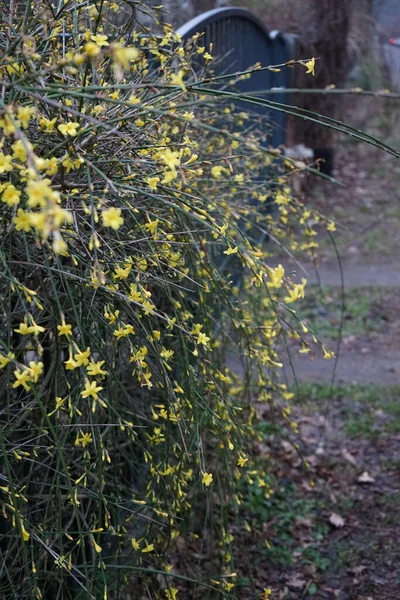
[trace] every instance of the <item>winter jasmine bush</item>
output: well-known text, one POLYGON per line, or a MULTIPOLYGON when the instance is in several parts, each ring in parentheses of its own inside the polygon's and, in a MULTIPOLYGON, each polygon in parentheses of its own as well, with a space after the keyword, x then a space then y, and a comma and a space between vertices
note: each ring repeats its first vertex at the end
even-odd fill
MULTIPOLYGON (((295 428, 287 403, 291 395, 276 375, 282 363, 277 347, 282 335, 300 337, 305 350, 317 340, 298 319, 299 334, 284 315, 296 315, 290 306, 303 296, 306 282, 293 284, 280 266, 272 268, 267 262, 274 241, 285 239, 292 249, 314 250, 314 223, 333 226, 290 196, 290 174, 306 165, 291 162, 269 146, 268 129, 259 117, 234 111, 235 80, 230 98, 212 84, 212 56, 197 38, 186 50, 169 26, 158 36, 136 22, 122 28, 113 25, 117 4, 100 0, 90 3, 69 0, 4 7, 1 20, 0 181, 0 389, 0 491, 1 511, 0 574, 2 598, 177 598, 182 585, 229 595, 235 587, 235 567, 229 548, 234 541, 233 522, 241 501, 234 481, 252 476, 251 444, 258 438, 253 426, 262 403, 275 403, 290 431, 295 428), (197 561, 196 570, 183 559, 181 550, 190 539, 207 541, 212 530, 213 572, 197 561), (240 375, 228 367, 228 354, 241 362, 240 375), (192 57, 205 63, 200 77, 192 67, 192 57), (244 274, 240 286, 232 283, 238 268, 244 274), (268 233, 270 245, 262 248, 258 241, 268 233), (275 214, 264 208, 274 201, 275 214)), ((257 480, 267 497, 273 492, 262 472, 257 480)), ((315 62, 304 63, 311 73, 315 62)))

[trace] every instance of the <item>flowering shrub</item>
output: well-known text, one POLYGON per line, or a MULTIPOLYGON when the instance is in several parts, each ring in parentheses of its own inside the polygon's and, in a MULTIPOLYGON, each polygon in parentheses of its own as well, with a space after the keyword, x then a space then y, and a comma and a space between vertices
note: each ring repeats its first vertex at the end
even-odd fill
MULTIPOLYGON (((291 395, 275 375, 281 364, 276 345, 282 335, 306 336, 308 326, 300 322, 300 334, 281 317, 304 292, 305 282, 293 284, 281 267, 268 267, 268 251, 257 243, 265 236, 310 251, 315 247, 313 224, 326 222, 291 198, 288 180, 295 165, 270 146, 262 121, 250 113, 235 113, 230 99, 208 86, 212 57, 198 38, 186 52, 169 26, 157 37, 138 25, 133 32, 112 26, 114 3, 99 1, 91 4, 69 1, 2 14, 0 69, 1 84, 0 219, 1 300, 0 325, 1 445, 0 496, 2 509, 1 582, 2 598, 126 598, 132 584, 135 597, 175 599, 183 581, 228 595, 236 582, 229 548, 234 538, 230 523, 241 500, 233 482, 251 472, 249 449, 257 435, 252 425, 258 414, 252 402, 276 402, 289 428, 296 429, 286 405, 291 395), (215 556, 212 573, 195 573, 178 560, 184 539, 206 536, 206 523, 213 523, 215 556), (191 71, 191 55, 204 62, 204 78, 199 80, 191 71), (241 359, 240 376, 227 366, 232 354, 241 359), (306 235, 301 242, 293 238, 294 224, 306 235), (206 508, 212 500, 219 516, 206 508), (265 208, 275 201, 275 215, 265 208), (238 269, 245 274, 239 286, 238 269)), ((267 496, 273 493, 261 472, 257 480, 267 496)), ((304 63, 311 73, 316 62, 304 63)), ((303 340, 303 351, 313 341, 303 340)))

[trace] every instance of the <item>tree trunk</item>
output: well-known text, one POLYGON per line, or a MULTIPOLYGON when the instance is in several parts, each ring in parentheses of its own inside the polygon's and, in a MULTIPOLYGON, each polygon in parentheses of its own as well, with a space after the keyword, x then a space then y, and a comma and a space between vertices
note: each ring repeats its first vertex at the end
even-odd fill
MULTIPOLYGON (((344 84, 348 65, 348 50, 347 46, 351 12, 352 0, 312 0, 309 13, 312 17, 311 27, 307 33, 308 44, 303 44, 302 52, 306 51, 305 57, 310 53, 319 59, 316 66, 316 76, 312 80, 308 79, 306 86, 318 89, 323 89, 331 85, 341 88, 344 84)), ((304 128, 303 143, 312 148, 317 159, 321 159, 321 170, 328 174, 332 174, 333 160, 334 132, 330 129, 307 121, 304 128)), ((309 94, 298 98, 299 104, 305 109, 324 114, 337 119, 341 119, 341 104, 335 95, 313 95, 309 94)))

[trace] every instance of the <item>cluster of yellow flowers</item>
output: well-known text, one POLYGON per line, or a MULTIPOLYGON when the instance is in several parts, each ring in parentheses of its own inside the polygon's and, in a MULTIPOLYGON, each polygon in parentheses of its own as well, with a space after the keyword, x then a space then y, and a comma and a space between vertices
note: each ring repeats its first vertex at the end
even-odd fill
MULTIPOLYGON (((293 165, 276 150, 271 151, 260 121, 243 136, 236 128, 253 117, 227 104, 211 104, 210 98, 190 84, 191 51, 208 66, 213 57, 197 37, 188 53, 171 28, 165 25, 162 37, 134 31, 128 40, 106 27, 107 10, 114 11, 113 3, 103 2, 104 11, 94 5, 66 3, 56 20, 40 10, 29 19, 30 35, 24 34, 0 56, 0 76, 6 92, 0 118, 1 141, 0 156, 1 297, 4 307, 0 315, 0 385, 8 390, 0 405, 9 420, 9 432, 3 442, 5 476, 15 478, 0 487, 4 518, 11 524, 21 559, 29 562, 31 577, 14 583, 20 597, 42 598, 52 578, 44 575, 53 564, 58 570, 59 596, 67 598, 65 589, 86 580, 87 597, 107 598, 112 586, 106 576, 117 560, 141 570, 144 590, 151 586, 153 598, 177 599, 180 585, 170 585, 174 572, 172 564, 191 514, 216 489, 237 509, 242 499, 234 484, 243 477, 256 482, 266 499, 273 493, 263 473, 255 474, 249 454, 258 412, 249 403, 245 380, 228 367, 226 350, 235 350, 233 338, 253 379, 257 375, 255 394, 259 402, 290 400, 286 386, 277 382, 274 374, 282 365, 276 346, 284 326, 277 309, 304 297, 305 283, 293 284, 281 267, 268 267, 269 250, 256 244, 262 234, 273 231, 275 237, 297 247, 292 228, 300 224, 307 238, 303 250, 315 249, 314 224, 325 221, 293 200, 288 182, 293 165), (81 565, 83 556, 104 578, 95 584, 81 565), (233 283, 236 270, 246 273, 242 292, 233 283), (164 591, 153 573, 165 573, 164 591), (112 537, 112 558, 102 549, 112 537), (258 311, 249 303, 253 292, 257 292, 258 311), (267 207, 275 201, 275 216, 267 207)), ((235 586, 232 553, 233 534, 219 523, 222 538, 217 546, 221 576, 212 583, 225 594, 235 586)), ((283 416, 296 430, 287 408, 283 416)), ((6 567, 19 572, 19 562, 6 567)))

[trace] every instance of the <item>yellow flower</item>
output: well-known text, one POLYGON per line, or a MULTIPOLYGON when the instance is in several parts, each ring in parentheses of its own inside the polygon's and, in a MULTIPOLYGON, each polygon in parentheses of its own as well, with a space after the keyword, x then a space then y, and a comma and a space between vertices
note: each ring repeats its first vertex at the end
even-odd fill
POLYGON ((238 466, 242 467, 248 462, 248 458, 246 456, 242 455, 240 455, 237 462, 238 466))
POLYGON ((99 46, 101 47, 104 46, 109 46, 108 40, 108 36, 106 35, 102 35, 98 34, 96 35, 92 35, 91 34, 90 39, 94 42, 99 46))
POLYGON ((51 181, 47 178, 35 181, 29 181, 25 189, 25 191, 28 197, 28 206, 32 208, 40 207, 43 208, 46 206, 46 200, 55 199, 56 197, 53 191, 50 186, 51 181))
POLYGON ((68 135, 73 137, 77 135, 79 127, 80 127, 79 123, 73 122, 66 122, 68 123, 61 124, 58 126, 58 130, 65 136, 69 136, 68 135))
POLYGON ((142 553, 148 553, 154 551, 154 544, 148 544, 142 549, 142 553))
POLYGON ((49 119, 42 117, 39 121, 39 123, 40 129, 44 130, 49 133, 55 131, 56 117, 52 118, 54 119, 48 120, 49 119))
POLYGON ((3 152, 0 152, 0 174, 7 172, 12 171, 13 167, 12 160, 12 156, 10 155, 6 155, 5 156, 3 152))
POLYGON ((31 381, 31 377, 29 371, 25 369, 25 370, 22 371, 18 369, 14 371, 14 375, 16 380, 12 385, 12 388, 16 388, 20 386, 24 387, 25 390, 28 391, 30 390, 30 386, 29 384, 31 381))
POLYGON ((64 320, 64 317, 62 317, 62 324, 57 326, 58 332, 59 332, 58 335, 59 336, 65 335, 67 337, 71 335, 72 335, 72 325, 70 324, 66 324, 64 320))
POLYGON ((21 192, 15 188, 15 186, 11 184, 9 184, 4 191, 1 198, 2 202, 6 204, 11 207, 16 205, 18 204, 20 200, 21 192))
POLYGON ((103 361, 105 360, 94 363, 96 362, 90 362, 87 366, 87 370, 88 374, 92 376, 101 375, 108 375, 107 371, 102 370, 101 368, 105 361, 103 361))
POLYGON ((26 149, 32 149, 32 147, 30 143, 26 141, 27 142, 23 143, 22 140, 17 140, 11 147, 13 151, 13 158, 14 158, 22 162, 25 162, 27 158, 27 153, 26 149))
POLYGON ((150 220, 146 225, 145 223, 144 228, 149 232, 154 233, 158 227, 159 221, 160 220, 156 219, 153 221, 150 220))
POLYGON ((186 88, 186 87, 183 81, 183 77, 186 73, 182 70, 179 70, 177 74, 171 74, 169 79, 172 84, 181 87, 184 92, 186 88))
POLYGON ((234 254, 238 252, 238 247, 232 248, 233 247, 229 247, 225 252, 224 250, 224 254, 229 255, 234 254))
POLYGON ((101 47, 95 43, 93 42, 87 42, 84 46, 84 50, 87 56, 94 58, 98 56, 99 55, 101 51, 101 47))
POLYGON ((307 281, 305 278, 302 278, 302 283, 300 284, 295 284, 291 290, 289 290, 289 296, 284 297, 284 301, 287 303, 291 303, 295 301, 300 298, 304 298, 305 288, 307 281))
POLYGON ((28 128, 30 120, 35 113, 35 108, 33 107, 26 106, 22 106, 18 108, 17 112, 17 116, 20 121, 23 128, 26 129, 28 128))
POLYGON ((9 352, 8 352, 7 356, 0 354, 0 369, 2 369, 13 360, 15 359, 15 355, 13 353, 9 352))
POLYGON ((79 366, 84 365, 84 366, 88 365, 89 361, 89 358, 91 351, 90 347, 86 347, 88 348, 84 351, 78 351, 74 356, 75 361, 78 367, 79 366))
POLYGON ((133 94, 129 97, 128 102, 135 105, 136 104, 140 104, 141 102, 140 98, 139 98, 134 94, 133 94))
POLYGON ((139 55, 138 49, 134 47, 125 47, 118 44, 113 44, 112 49, 113 57, 116 62, 124 68, 127 68, 131 62, 137 59, 139 55))
POLYGON ((129 275, 131 271, 132 267, 132 264, 127 264, 124 268, 122 267, 116 267, 113 277, 116 280, 122 280, 126 279, 129 275))
POLYGON ((38 335, 38 333, 44 332, 45 328, 41 326, 38 326, 31 317, 31 320, 32 324, 28 326, 27 321, 25 317, 24 322, 20 323, 19 328, 14 330, 15 332, 20 334, 21 335, 25 335, 33 333, 33 334, 38 335))
POLYGON ((114 331, 113 335, 119 340, 120 338, 125 337, 131 334, 135 334, 134 327, 130 324, 129 324, 124 327, 121 327, 115 331, 114 331))
POLYGON ((176 166, 179 166, 181 162, 180 154, 176 151, 173 151, 169 148, 164 149, 166 150, 161 151, 157 154, 157 158, 161 159, 171 170, 174 170, 176 166))
POLYGON ((29 232, 31 228, 31 226, 30 213, 26 212, 22 209, 20 209, 22 208, 18 209, 17 214, 14 218, 13 221, 15 225, 17 231, 24 230, 22 231, 29 232))
POLYGON ((326 228, 327 228, 327 230, 332 232, 336 231, 336 227, 334 222, 329 222, 329 223, 326 228))
POLYGON ((330 359, 335 357, 334 353, 330 351, 324 346, 322 346, 322 347, 324 354, 324 358, 326 359, 330 359))
POLYGON ((82 446, 84 449, 89 443, 93 442, 93 439, 91 433, 86 433, 84 434, 81 430, 80 432, 80 437, 78 433, 74 443, 75 446, 82 446))
POLYGON ((202 345, 206 347, 207 346, 209 341, 210 341, 210 338, 205 335, 204 333, 200 332, 198 335, 197 339, 197 343, 202 345))
POLYGON ((85 386, 85 390, 80 393, 83 398, 92 397, 95 399, 98 399, 98 392, 99 392, 104 388, 100 386, 97 386, 97 382, 95 381, 90 382, 86 379, 85 386))
POLYGON ((211 173, 214 178, 220 178, 224 170, 225 172, 225 168, 224 167, 219 165, 216 165, 211 168, 211 173))
POLYGON ((31 379, 36 384, 39 378, 39 377, 43 372, 44 367, 43 362, 39 362, 37 363, 33 361, 30 361, 28 371, 30 375, 31 379))
POLYGON ((75 361, 74 360, 70 351, 69 359, 64 363, 65 365, 66 370, 73 370, 79 366, 79 364, 75 361))
POLYGON ((213 475, 209 473, 205 472, 203 475, 202 480, 203 485, 207 487, 212 483, 213 479, 213 475))
POLYGON ((124 223, 124 219, 121 215, 121 208, 113 208, 103 211, 101 216, 105 227, 109 227, 115 230, 119 229, 120 226, 124 223))
POLYGON ((52 248, 56 255, 57 254, 58 254, 66 256, 69 254, 67 252, 68 248, 67 243, 63 239, 60 234, 57 231, 53 233, 53 241, 52 248))
POLYGON ((284 267, 280 264, 275 268, 271 268, 269 272, 269 276, 271 281, 266 285, 271 288, 280 288, 282 284, 283 278, 285 274, 284 267))
POLYGON ((312 59, 303 63, 304 65, 307 69, 306 73, 309 74, 309 73, 315 76, 315 58, 313 57, 312 59))

